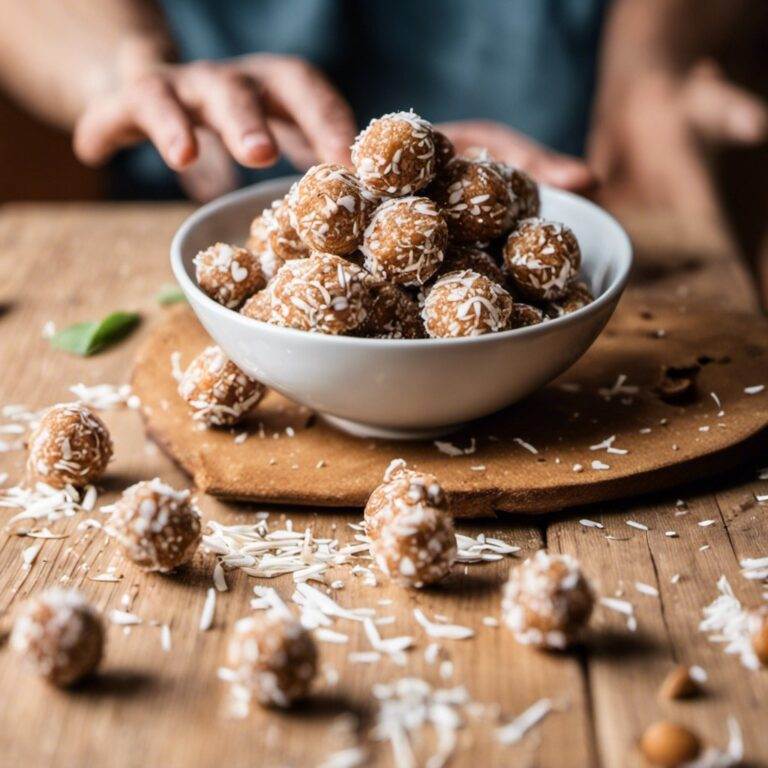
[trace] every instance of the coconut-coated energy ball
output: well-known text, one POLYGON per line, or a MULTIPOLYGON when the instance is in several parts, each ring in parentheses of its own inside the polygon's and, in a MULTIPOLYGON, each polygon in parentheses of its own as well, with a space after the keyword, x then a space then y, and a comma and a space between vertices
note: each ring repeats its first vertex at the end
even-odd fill
POLYGON ((435 200, 442 209, 447 221, 452 242, 461 243, 487 242, 499 236, 510 227, 513 203, 509 185, 493 163, 483 160, 472 160, 464 158, 454 158, 443 170, 435 182, 432 193, 435 200))
POLYGON ((433 135, 435 147, 435 163, 436 171, 439 172, 455 157, 455 148, 452 142, 445 134, 440 131, 433 129, 433 135))
POLYGON ((209 296, 220 304, 233 309, 241 305, 247 297, 264 287, 266 281, 258 258, 246 249, 219 242, 196 255, 194 261, 198 285, 209 296))
POLYGON ((268 235, 268 241, 272 250, 283 262, 288 260, 308 257, 311 249, 302 241, 291 222, 290 209, 287 195, 282 199, 273 202, 270 209, 263 211, 268 235))
POLYGON ((537 307, 520 302, 514 302, 512 308, 508 325, 508 329, 515 329, 538 324, 543 323, 544 315, 543 311, 537 307))
POLYGON ((248 415, 262 398, 265 392, 264 385, 248 376, 229 360, 219 346, 209 346, 191 362, 181 378, 178 390, 180 395, 188 404, 192 411, 192 418, 207 426, 228 426, 236 424, 248 415))
POLYGON ((312 637, 299 621, 289 615, 284 615, 272 609, 263 614, 243 618, 235 623, 228 647, 227 661, 235 676, 234 682, 244 690, 249 698, 253 696, 261 705, 286 708, 307 695, 317 670, 317 649, 312 637))
POLYGON ((565 649, 577 639, 589 620, 594 604, 594 593, 577 560, 569 555, 548 553, 544 550, 540 550, 535 554, 513 569, 505 586, 502 607, 503 618, 519 643, 554 649, 565 649))
POLYGON ((448 239, 448 228, 441 212, 433 201, 424 197, 411 196, 387 201, 376 210, 366 230, 361 250, 365 257, 365 268, 377 277, 390 280, 400 285, 413 286, 423 285, 437 270, 441 264, 448 239))
POLYGON ((419 588, 437 582, 449 574, 457 553, 456 540, 451 513, 428 503, 410 503, 406 502, 403 508, 389 517, 382 518, 378 533, 371 543, 371 552, 379 568, 396 583, 403 586, 419 588))
POLYGON ((79 402, 54 405, 47 410, 31 433, 28 441, 27 480, 30 485, 40 481, 55 488, 62 488, 69 484, 78 489, 95 482, 102 476, 113 454, 113 444, 106 425, 89 407, 79 402))
POLYGON ((369 298, 368 287, 371 277, 360 267, 338 256, 316 252, 306 259, 287 261, 270 284, 271 309, 270 322, 279 325, 307 331, 331 334, 343 334, 351 332, 360 327, 367 317, 369 298))
POLYGON ((464 270, 447 274, 436 281, 427 294, 422 311, 425 330, 430 337, 437 338, 475 336, 505 330, 508 324, 514 300, 502 286, 471 270, 464 270))
POLYGON ((427 186, 434 177, 436 165, 436 149, 432 124, 410 111, 387 114, 373 120, 357 137, 352 147, 352 162, 363 185, 377 196, 396 197, 412 195, 427 186))
POLYGON ((414 299, 398 286, 388 282, 374 280, 369 290, 369 302, 368 315, 360 329, 361 335, 374 338, 393 339, 415 339, 424 337, 423 325, 418 304, 414 299))
POLYGON ((279 268, 285 261, 282 257, 278 256, 272 248, 270 240, 270 225, 268 221, 268 210, 254 218, 250 226, 249 236, 246 242, 246 247, 258 260, 265 281, 269 282, 274 276, 279 268))
POLYGON ((538 217, 540 213, 540 196, 537 183, 526 173, 518 168, 506 165, 504 175, 511 189, 513 199, 514 217, 520 219, 538 217))
POLYGON ((545 307, 545 313, 551 317, 557 317, 574 312, 588 305, 594 301, 594 297, 585 283, 578 281, 570 284, 567 288, 564 296, 559 300, 547 303, 545 307))
POLYGON ((443 262, 437 274, 438 277, 456 271, 471 270, 484 276, 496 283, 503 285, 505 280, 502 270, 490 254, 476 246, 470 245, 453 245, 447 249, 443 262))
POLYGON ((364 510, 364 526, 370 539, 376 539, 382 526, 399 514, 417 509, 430 508, 449 514, 449 501, 441 485, 434 475, 409 469, 404 459, 395 459, 390 464, 383 475, 383 481, 371 494, 364 510))
POLYGON ((312 250, 344 256, 355 251, 360 244, 373 203, 372 197, 362 187, 352 172, 340 165, 325 163, 311 167, 302 179, 294 185, 289 193, 289 208, 291 224, 305 245, 312 250))
POLYGON ((127 557, 146 571, 168 573, 192 559, 201 539, 201 526, 200 515, 192 501, 188 490, 177 490, 155 477, 152 481, 142 481, 127 488, 115 504, 107 526, 108 533, 117 539, 127 557))
POLYGON ((248 299, 240 310, 241 314, 247 317, 269 323, 271 314, 271 297, 270 293, 271 289, 268 287, 256 293, 248 299))
POLYGON ((10 639, 10 647, 23 656, 24 662, 35 672, 57 686, 67 686, 75 683, 95 670, 101 661, 104 644, 104 631, 100 615, 77 590, 53 588, 26 601, 19 610, 15 619, 10 639))
POLYGON ((557 301, 566 295, 569 285, 578 273, 581 261, 581 255, 579 245, 574 234, 566 225, 534 218, 521 220, 510 234, 504 247, 504 262, 509 277, 515 288, 527 299, 543 301, 557 301))

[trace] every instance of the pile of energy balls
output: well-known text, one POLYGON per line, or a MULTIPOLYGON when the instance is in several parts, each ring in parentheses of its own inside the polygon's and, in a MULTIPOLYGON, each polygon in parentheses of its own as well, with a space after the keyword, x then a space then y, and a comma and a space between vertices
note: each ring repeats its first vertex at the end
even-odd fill
POLYGON ((277 200, 253 220, 245 248, 218 242, 195 256, 196 276, 200 288, 214 300, 255 320, 306 331, 387 339, 444 338, 474 336, 528 326, 575 310, 593 301, 588 287, 578 280, 581 257, 578 241, 567 225, 539 219, 540 203, 537 185, 524 171, 493 160, 482 151, 473 157, 457 157, 449 139, 413 112, 398 112, 375 119, 358 136, 352 148, 353 170, 329 162, 311 167, 282 200, 277 200))

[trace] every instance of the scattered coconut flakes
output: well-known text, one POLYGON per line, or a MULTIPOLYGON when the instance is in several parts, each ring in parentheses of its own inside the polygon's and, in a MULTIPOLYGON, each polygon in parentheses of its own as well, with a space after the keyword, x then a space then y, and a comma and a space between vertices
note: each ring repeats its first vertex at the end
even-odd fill
POLYGON ((570 382, 563 382, 558 385, 558 388, 562 391, 570 393, 577 393, 581 391, 582 387, 580 383, 570 382))
POLYGON ((603 529, 604 525, 601 523, 588 519, 580 519, 579 522, 582 526, 590 528, 594 528, 603 529))
POLYGON ((761 393, 765 388, 765 384, 758 384, 760 385, 749 386, 744 388, 744 393, 748 395, 755 395, 761 393))
POLYGON ((672 538, 677 538, 679 535, 676 531, 670 530, 667 531, 663 534, 667 537, 672 538))
POLYGON ((681 573, 674 573, 670 579, 671 584, 676 584, 680 581, 681 577, 681 573))
POLYGON ((368 754, 362 747, 356 746, 337 751, 331 754, 320 764, 319 768, 358 768, 368 763, 368 754))
POLYGON ((470 470, 473 471, 479 472, 486 471, 486 465, 482 464, 478 465, 470 466, 470 470))
POLYGON ((711 547, 710 546, 709 544, 706 544, 699 547, 699 551, 703 551, 702 552, 707 550, 711 547))
POLYGON ((457 551, 456 562, 465 563, 491 562, 500 560, 504 557, 513 555, 520 551, 520 547, 508 544, 500 539, 486 536, 483 532, 474 538, 465 534, 456 533, 457 551))
POLYGON ((534 446, 519 437, 514 437, 512 441, 532 454, 538 454, 539 452, 534 446))
POLYGON ((38 481, 32 489, 19 485, 0 490, 0 507, 23 510, 8 519, 7 526, 25 520, 44 520, 50 523, 65 517, 71 517, 82 511, 87 511, 83 504, 87 502, 92 510, 95 500, 95 488, 89 485, 81 492, 69 485, 62 489, 57 489, 38 481))
POLYGON ((89 386, 82 383, 78 383, 69 387, 69 391, 73 393, 79 401, 97 410, 114 410, 128 406, 129 401, 132 397, 132 392, 129 384, 116 385, 106 384, 100 384, 89 386))
POLYGON ((729 716, 727 722, 729 741, 724 751, 714 747, 709 747, 695 760, 685 764, 687 768, 730 768, 741 765, 744 757, 743 738, 739 724, 733 716, 729 716))
POLYGON ((233 443, 237 445, 242 445, 247 439, 250 434, 246 431, 238 434, 233 438, 233 443))
POLYGON ((651 529, 646 525, 641 523, 633 520, 626 520, 625 523, 627 526, 643 531, 648 531, 651 529))
POLYGON ((708 527, 716 523, 717 521, 713 519, 707 519, 709 520, 700 521, 696 524, 701 527, 708 527))
POLYGON ((32 538, 48 540, 54 539, 52 540, 68 538, 69 534, 59 533, 55 533, 46 527, 38 531, 33 530, 31 531, 21 531, 17 533, 17 535, 32 538))
POLYGON ((450 658, 442 661, 439 667, 439 674, 442 679, 446 680, 453 676, 454 669, 454 665, 450 658))
POLYGON ((575 463, 572 467, 572 471, 576 473, 580 473, 583 472, 583 465, 579 463, 575 463))
POLYGON ((604 450, 608 453, 619 455, 624 455, 630 452, 626 449, 622 449, 614 447, 614 443, 616 439, 616 435, 612 435, 601 442, 589 447, 589 450, 593 451, 604 450))
POLYGON ((618 395, 635 395, 639 393, 639 387, 634 385, 627 385, 626 382, 628 378, 625 374, 619 374, 616 380, 610 388, 602 387, 598 389, 598 394, 607 401, 618 395))
POLYGON ((761 558, 745 558, 740 561, 740 565, 742 569, 742 575, 749 580, 759 580, 768 579, 768 556, 761 558))
POLYGON ((363 577, 362 582, 365 586, 376 587, 378 583, 375 573, 370 568, 360 565, 355 565, 350 572, 354 575, 360 575, 363 577))
POLYGON ((486 626, 495 628, 500 626, 500 623, 498 619, 492 616, 486 616, 482 618, 482 623, 486 626))
POLYGON ((605 471, 606 470, 610 470, 611 466, 599 460, 592 460, 591 465, 592 469, 597 470, 605 471))
POLYGON ((212 575, 213 583, 217 591, 224 592, 228 590, 224 570, 220 562, 217 562, 214 567, 212 575))
POLYGON ((768 480, 768 467, 767 467, 760 469, 758 472, 758 479, 763 480, 768 480))
POLYGON ((216 589, 211 587, 207 591, 206 597, 201 614, 198 627, 201 632, 210 630, 213 624, 216 604, 216 589))
POLYGON ((649 596, 658 597, 659 593, 658 589, 646 583, 640 582, 635 582, 635 587, 638 592, 645 595, 649 596))
POLYGON ((550 699, 543 698, 537 701, 508 724, 497 729, 496 732, 496 737, 502 744, 507 745, 518 743, 530 730, 544 719, 547 715, 551 713, 554 707, 550 699))
POLYGON ((169 624, 161 624, 160 629, 160 637, 161 647, 164 652, 170 653, 172 648, 172 643, 171 630, 169 624))
POLYGON ((343 633, 332 630, 325 627, 319 627, 313 631, 316 639, 325 642, 340 644, 348 644, 349 636, 343 633))
POLYGON ((627 626, 630 631, 634 632, 637 628, 637 622, 634 611, 634 606, 628 601, 611 597, 600 597, 599 601, 604 607, 622 614, 627 617, 627 626))
POLYGON ((768 501, 768 494, 755 494, 755 498, 757 502, 764 502, 768 501))
POLYGON ((749 625, 749 615, 735 595, 727 579, 723 574, 717 582, 717 588, 720 594, 712 603, 703 609, 704 618, 699 625, 699 631, 709 633, 709 642, 725 644, 724 653, 738 655, 743 666, 751 670, 759 669, 760 663, 753 649, 749 625))
POLYGON ((173 351, 170 355, 171 373, 175 381, 180 382, 183 377, 184 372, 181 366, 181 353, 178 351, 173 351))
POLYGON ((362 652, 352 652, 347 655, 347 660, 351 663, 367 663, 371 664, 379 662, 381 659, 381 654, 376 651, 364 651, 362 652))
POLYGON ((117 583, 122 580, 122 576, 117 575, 112 573, 104 573, 88 578, 92 581, 98 582, 117 583))
POLYGON ((124 626, 129 626, 141 624, 143 621, 140 617, 133 613, 117 609, 113 609, 108 612, 108 617, 111 622, 117 625, 124 626))
POLYGON ((56 333, 56 325, 54 321, 48 319, 43 325, 41 329, 41 337, 46 340, 51 339, 56 333))
POLYGON ((413 615, 416 620, 430 637, 437 639, 450 639, 459 640, 468 639, 474 636, 474 631, 470 628, 454 624, 435 623, 430 621, 420 608, 414 608, 413 615))
POLYGON ((694 665, 688 668, 689 675, 695 682, 699 683, 703 683, 707 682, 708 678, 708 674, 702 667, 697 665, 694 665))
POLYGON ((23 549, 21 555, 22 556, 23 568, 25 571, 29 571, 32 567, 39 554, 42 547, 42 542, 38 542, 23 549))
POLYGON ((476 452, 476 438, 471 438, 470 444, 467 448, 463 449, 450 442, 434 440, 435 447, 442 453, 451 457, 456 457, 466 455, 470 455, 476 452))

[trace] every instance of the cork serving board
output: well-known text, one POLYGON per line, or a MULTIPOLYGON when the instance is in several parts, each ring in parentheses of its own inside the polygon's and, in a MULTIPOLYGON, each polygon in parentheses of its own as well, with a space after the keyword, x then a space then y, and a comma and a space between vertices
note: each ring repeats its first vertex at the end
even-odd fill
POLYGON ((140 397, 147 431, 193 479, 200 490, 225 499, 332 507, 363 506, 391 459, 401 457, 418 468, 435 473, 452 496, 458 516, 484 516, 495 512, 540 513, 648 492, 727 470, 739 461, 742 446, 768 423, 768 382, 768 323, 754 315, 719 312, 715 322, 707 304, 644 304, 628 296, 594 347, 566 374, 525 401, 468 426, 443 440, 449 444, 394 442, 354 438, 333 430, 310 412, 270 391, 252 420, 234 430, 201 430, 176 392, 171 363, 172 354, 178 351, 182 367, 211 340, 186 306, 171 310, 138 353, 133 379, 134 392, 140 397), (693 400, 681 405, 663 401, 656 390, 663 366, 684 366, 698 364, 693 400))

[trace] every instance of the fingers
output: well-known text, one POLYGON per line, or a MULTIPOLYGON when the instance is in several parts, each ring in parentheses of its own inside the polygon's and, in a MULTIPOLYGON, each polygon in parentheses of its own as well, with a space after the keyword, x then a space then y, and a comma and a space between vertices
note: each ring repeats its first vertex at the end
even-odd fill
POLYGON ((575 192, 584 193, 591 191, 598 186, 599 181, 593 170, 583 161, 577 158, 552 152, 539 148, 538 153, 533 153, 529 159, 527 169, 533 177, 542 182, 575 192))
POLYGON ((252 58, 252 65, 264 84, 268 106, 275 115, 290 118, 301 130, 320 161, 350 164, 350 148, 357 131, 352 110, 344 98, 317 69, 304 61, 282 57, 265 56, 252 58))
POLYGON ((86 164, 97 165, 105 163, 116 151, 147 137, 156 147, 167 164, 177 170, 186 167, 197 156, 197 146, 190 118, 168 82, 155 76, 140 81, 126 90, 115 95, 98 100, 89 107, 77 123, 74 138, 74 148, 78 157, 86 164))
POLYGON ((720 69, 713 64, 705 63, 697 67, 691 75, 684 94, 686 112, 691 123, 700 135, 712 141, 751 144, 759 143, 768 137, 768 105, 758 97, 726 79, 720 69))
POLYGON ((281 152, 286 156, 297 170, 305 171, 318 162, 317 156, 314 150, 309 144, 303 132, 292 122, 276 118, 269 118, 268 124, 280 147, 281 152))
POLYGON ((235 164, 229 152, 223 145, 218 135, 207 129, 199 128, 195 130, 199 149, 197 162, 179 173, 178 180, 185 193, 192 199, 202 203, 218 197, 237 188, 238 176, 235 164))
POLYGON ((254 167, 264 167, 274 163, 278 156, 278 148, 269 128, 261 101, 260 84, 250 76, 233 68, 200 63, 185 69, 178 83, 182 98, 196 108, 202 123, 216 131, 234 158, 243 165, 254 167))

